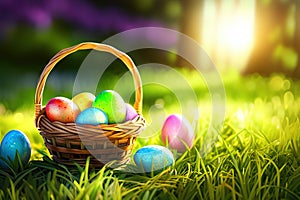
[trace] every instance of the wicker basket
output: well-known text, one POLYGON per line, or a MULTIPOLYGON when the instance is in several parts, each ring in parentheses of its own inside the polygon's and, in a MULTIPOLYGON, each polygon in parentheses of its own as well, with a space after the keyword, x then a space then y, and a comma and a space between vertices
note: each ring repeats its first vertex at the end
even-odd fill
POLYGON ((129 161, 132 149, 137 136, 145 126, 145 121, 141 114, 142 112, 142 91, 140 75, 134 63, 128 55, 108 45, 96 43, 86 42, 62 50, 53 57, 45 67, 41 75, 36 89, 35 100, 35 104, 36 126, 39 130, 44 140, 46 146, 53 157, 54 160, 65 165, 73 165, 75 162, 82 166, 86 164, 86 160, 90 155, 90 167, 101 167, 106 163, 115 160, 118 164, 123 164, 129 161), (121 60, 129 69, 133 76, 135 87, 135 102, 134 107, 139 115, 133 119, 120 124, 105 124, 96 126, 88 125, 77 125, 74 123, 64 123, 56 121, 50 122, 45 114, 45 107, 42 107, 42 98, 43 92, 48 75, 57 63, 66 56, 79 50, 85 50, 87 49, 92 49, 111 53, 121 60))

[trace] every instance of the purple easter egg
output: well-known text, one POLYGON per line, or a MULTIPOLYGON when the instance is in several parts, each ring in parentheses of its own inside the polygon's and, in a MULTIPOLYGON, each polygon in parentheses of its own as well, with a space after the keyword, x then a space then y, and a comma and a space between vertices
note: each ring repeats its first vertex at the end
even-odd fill
POLYGON ((126 103, 126 116, 125 121, 128 121, 134 119, 138 114, 136 111, 130 104, 126 103))

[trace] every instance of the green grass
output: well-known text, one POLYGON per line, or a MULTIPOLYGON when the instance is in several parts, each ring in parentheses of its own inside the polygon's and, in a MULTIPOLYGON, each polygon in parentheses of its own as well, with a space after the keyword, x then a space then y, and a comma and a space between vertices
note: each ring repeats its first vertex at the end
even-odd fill
MULTIPOLYGON (((157 174, 135 174, 109 168, 109 164, 100 170, 88 169, 88 160, 86 167, 66 167, 51 160, 48 153, 43 144, 43 140, 34 126, 33 119, 33 110, 30 103, 10 111, 2 105, 0 109, 0 123, 1 139, 8 130, 15 129, 23 130, 28 136, 31 142, 33 151, 31 160, 27 166, 18 166, 17 161, 10 172, 0 171, 0 199, 21 199, 25 197, 29 199, 300 199, 300 82, 295 82, 280 75, 274 75, 269 78, 254 76, 243 78, 235 74, 223 76, 227 96, 226 103, 226 118, 217 140, 212 149, 207 155, 203 156, 201 150, 204 141, 202 136, 206 133, 210 118, 210 108, 208 91, 204 83, 199 82, 196 76, 189 81, 197 93, 201 112, 197 130, 197 139, 193 148, 181 155, 175 153, 177 159, 173 166, 157 174)), ((149 108, 154 102, 163 101, 168 113, 178 112, 176 106, 168 97, 168 91, 162 89, 154 93, 150 86, 145 91, 145 99, 144 114, 149 121, 149 108)), ((159 134, 150 139, 138 138, 135 149, 148 144, 162 144, 159 134)))

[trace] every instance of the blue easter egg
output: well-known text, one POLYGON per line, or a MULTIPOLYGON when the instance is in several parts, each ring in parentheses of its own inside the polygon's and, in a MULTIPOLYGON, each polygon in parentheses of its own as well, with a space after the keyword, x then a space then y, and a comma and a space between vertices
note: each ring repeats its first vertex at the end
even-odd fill
POLYGON ((166 168, 167 167, 172 165, 174 161, 174 159, 173 155, 170 150, 162 146, 156 145, 148 145, 138 149, 134 156, 134 161, 138 167, 140 169, 144 172, 152 172, 159 171, 166 168))
POLYGON ((101 110, 97 108, 91 107, 82 111, 77 117, 75 121, 76 124, 85 125, 83 124, 96 125, 94 126, 101 124, 107 124, 108 122, 108 118, 106 114, 101 110))
MULTIPOLYGON (((19 155, 23 165, 27 164, 30 158, 31 154, 31 149, 29 140, 26 135, 22 132, 18 130, 10 130, 4 137, 1 143, 0 150, 0 156, 7 160, 14 160, 16 156, 17 151, 19 155)), ((7 165, 2 161, 1 160, 0 164, 3 168, 7 168, 7 165)))

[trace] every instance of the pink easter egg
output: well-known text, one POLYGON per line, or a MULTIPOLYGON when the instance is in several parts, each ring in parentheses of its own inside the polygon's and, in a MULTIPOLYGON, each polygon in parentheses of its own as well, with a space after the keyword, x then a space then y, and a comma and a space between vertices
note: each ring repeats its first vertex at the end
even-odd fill
POLYGON ((163 125, 162 132, 162 139, 165 146, 168 142, 170 148, 175 149, 179 152, 183 152, 188 148, 186 147, 192 148, 195 136, 195 135, 191 125, 187 119, 183 116, 179 114, 172 114, 168 116, 163 125))
POLYGON ((130 104, 126 103, 126 116, 125 121, 128 121, 134 119, 138 114, 136 111, 130 104))

